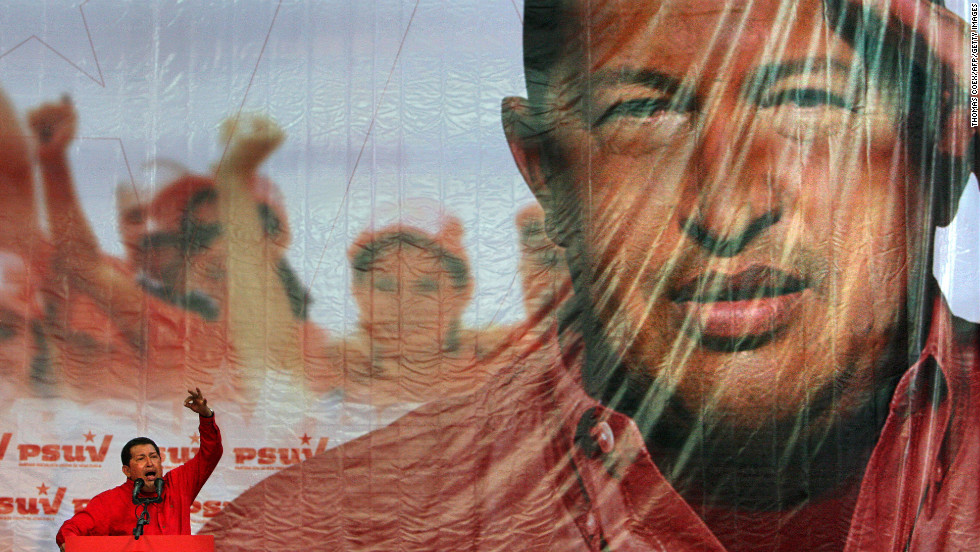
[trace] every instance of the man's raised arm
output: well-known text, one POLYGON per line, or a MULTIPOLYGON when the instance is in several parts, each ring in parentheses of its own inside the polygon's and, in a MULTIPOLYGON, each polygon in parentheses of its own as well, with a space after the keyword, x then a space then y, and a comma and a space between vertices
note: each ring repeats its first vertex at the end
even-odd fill
POLYGON ((141 347, 143 336, 143 317, 137 306, 141 304, 144 293, 132 277, 106 262, 97 239, 80 205, 71 173, 67 150, 75 137, 77 118, 74 106, 66 97, 61 102, 44 104, 29 113, 28 121, 37 141, 37 157, 41 171, 50 231, 55 248, 53 263, 56 273, 67 279, 69 285, 86 293, 117 322, 117 326, 134 346, 141 347))
POLYGON ((189 395, 184 402, 184 406, 199 415, 200 448, 197 455, 189 461, 171 472, 172 483, 185 489, 192 496, 196 496, 218 464, 223 452, 220 431, 214 420, 214 413, 198 387, 193 390, 188 390, 189 395))
POLYGON ((229 119, 222 125, 221 138, 226 147, 224 155, 216 169, 215 176, 223 228, 227 239, 228 316, 235 347, 245 362, 246 372, 242 377, 253 378, 268 366, 276 366, 290 371, 301 368, 302 360, 300 344, 296 340, 295 321, 286 290, 277 272, 279 254, 265 233, 258 211, 258 206, 250 189, 258 168, 283 142, 285 135, 273 120, 257 115, 241 115, 229 119))

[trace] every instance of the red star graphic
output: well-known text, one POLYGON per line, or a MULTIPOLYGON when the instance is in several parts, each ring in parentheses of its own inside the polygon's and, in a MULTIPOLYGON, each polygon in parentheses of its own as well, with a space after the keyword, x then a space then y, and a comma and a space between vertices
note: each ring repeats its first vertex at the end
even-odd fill
POLYGON ((94 442, 95 433, 94 435, 90 430, 89 432, 83 435, 85 437, 85 441, 88 442, 94 442))
POLYGON ((43 482, 41 485, 37 487, 38 491, 39 491, 39 495, 47 495, 47 492, 49 488, 43 482))
POLYGON ((304 435, 300 438, 303 445, 309 445, 311 442, 311 437, 304 433, 304 435))
POLYGON ((198 434, 196 433, 195 433, 189 437, 192 444, 200 443, 199 442, 200 438, 198 434))

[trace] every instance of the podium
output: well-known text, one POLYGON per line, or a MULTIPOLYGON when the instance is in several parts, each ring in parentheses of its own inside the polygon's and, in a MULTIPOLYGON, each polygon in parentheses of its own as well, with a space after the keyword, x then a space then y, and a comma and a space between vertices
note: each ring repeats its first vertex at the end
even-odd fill
POLYGON ((65 547, 65 552, 214 552, 214 537, 210 535, 144 535, 136 541, 132 536, 70 536, 66 538, 65 547))

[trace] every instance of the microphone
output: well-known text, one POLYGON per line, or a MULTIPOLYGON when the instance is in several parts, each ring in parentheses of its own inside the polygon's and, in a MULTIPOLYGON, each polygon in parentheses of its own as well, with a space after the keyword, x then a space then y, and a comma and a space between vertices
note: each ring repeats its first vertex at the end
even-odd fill
POLYGON ((137 519, 137 523, 136 527, 133 531, 134 539, 138 540, 143 533, 144 528, 149 522, 149 518, 148 505, 162 502, 162 495, 164 483, 164 478, 158 478, 154 480, 154 485, 157 497, 143 497, 137 496, 144 485, 144 481, 141 477, 134 482, 133 499, 133 503, 137 505, 141 505, 143 508, 137 519))
POLYGON ((141 504, 141 500, 138 496, 142 489, 144 485, 144 480, 141 478, 135 480, 134 485, 132 496, 132 502, 137 505, 141 504))
POLYGON ((162 496, 164 484, 164 478, 156 478, 153 483, 157 496, 153 497, 149 497, 139 496, 139 494, 145 486, 145 481, 142 478, 135 480, 132 498, 133 503, 137 505, 142 505, 162 502, 162 496))

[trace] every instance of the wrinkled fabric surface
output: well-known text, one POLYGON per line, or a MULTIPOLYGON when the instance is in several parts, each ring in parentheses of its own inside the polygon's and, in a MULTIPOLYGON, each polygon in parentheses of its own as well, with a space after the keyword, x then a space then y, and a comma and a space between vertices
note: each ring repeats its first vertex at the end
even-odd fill
MULTIPOLYGON (((46 551, 60 526, 119 480, 118 447, 136 434, 156 439, 167 471, 177 477, 194 468, 213 435, 180 407, 187 390, 199 388, 222 417, 225 453, 205 485, 176 482, 179 519, 161 515, 168 531, 214 533, 219 550, 694 550, 738 552, 980 551, 978 342, 980 311, 980 189, 973 174, 980 155, 977 13, 963 0, 808 0, 242 1, 8 0, 0 10, 0 552, 46 551)), ((125 485, 103 495, 119 502, 102 509, 124 512, 125 485)), ((129 535, 136 514, 114 520, 111 531, 129 535)))
POLYGON ((856 508, 834 497, 819 500, 814 513, 767 514, 770 525, 757 535, 745 531, 749 524, 727 526, 728 533, 715 535, 672 488, 653 463, 633 422, 586 397, 572 374, 577 364, 546 364, 531 351, 508 370, 503 379, 465 399, 429 405, 376 432, 276 474, 242 494, 203 529, 216 537, 217 550, 290 550, 316 548, 344 550, 610 550, 663 551, 837 550, 846 536, 846 551, 967 551, 980 544, 980 513, 974 467, 980 459, 978 404, 980 398, 980 328, 951 317, 942 302, 936 302, 934 330, 919 361, 905 373, 894 397, 886 426, 862 480, 856 508), (843 508, 855 508, 849 524, 837 535, 819 530, 843 508), (936 401, 935 385, 947 389, 936 401))

